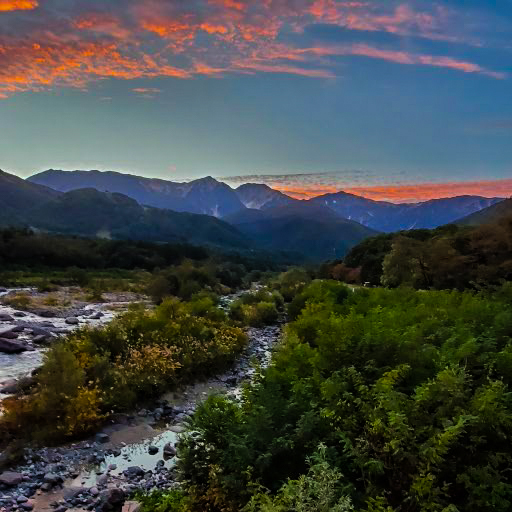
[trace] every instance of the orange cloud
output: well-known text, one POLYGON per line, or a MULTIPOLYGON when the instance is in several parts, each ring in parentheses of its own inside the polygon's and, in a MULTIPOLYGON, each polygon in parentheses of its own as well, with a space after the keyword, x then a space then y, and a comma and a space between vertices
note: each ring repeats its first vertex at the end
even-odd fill
MULTIPOLYGON (((57 9, 44 9, 58 0, 47 0, 37 14, 25 13, 17 19, 16 31, 6 31, 0 38, 0 99, 24 91, 37 91, 57 86, 86 88, 90 82, 108 78, 126 79, 159 77, 193 78, 198 75, 223 76, 229 73, 284 73, 314 78, 330 78, 338 76, 339 60, 332 57, 354 56, 377 59, 401 64, 444 68, 501 79, 506 77, 505 73, 487 68, 477 63, 448 56, 438 56, 359 43, 341 46, 301 46, 299 37, 310 23, 317 22, 328 23, 359 31, 382 31, 400 35, 418 35, 432 39, 459 40, 448 31, 454 13, 436 5, 425 11, 417 11, 407 4, 389 7, 388 3, 375 1, 309 0, 198 0, 191 2, 148 0, 123 0, 123 9, 94 1, 94 8, 72 10, 57 17, 57 9), (293 39, 280 36, 292 30, 295 34, 293 39)), ((37 0, 0 0, 0 11, 30 9, 38 6, 37 0)))
POLYGON ((334 193, 342 190, 346 192, 379 201, 389 201, 399 203, 417 202, 446 197, 451 197, 461 195, 477 195, 485 197, 512 197, 512 179, 504 179, 502 180, 488 180, 464 182, 430 183, 387 185, 378 185, 339 187, 332 185, 305 185, 300 183, 288 184, 271 183, 272 187, 286 194, 299 199, 306 199, 329 193, 334 193))
POLYGON ((0 0, 0 12, 4 12, 22 10, 32 10, 37 8, 39 4, 37 0, 0 0))

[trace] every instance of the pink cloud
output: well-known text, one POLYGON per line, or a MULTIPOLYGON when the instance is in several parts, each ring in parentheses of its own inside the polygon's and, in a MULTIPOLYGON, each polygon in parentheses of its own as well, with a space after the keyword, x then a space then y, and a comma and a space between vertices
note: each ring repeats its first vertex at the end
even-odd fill
MULTIPOLYGON (((293 44, 280 37, 285 27, 294 29, 298 35, 312 22, 329 23, 357 31, 382 31, 400 35, 417 35, 433 39, 458 40, 458 36, 450 32, 455 14, 436 5, 427 10, 415 10, 408 4, 392 5, 377 1, 304 0, 264 0, 257 2, 246 0, 199 0, 192 2, 145 0, 124 0, 123 9, 108 8, 107 4, 96 4, 94 9, 86 7, 58 17, 51 8, 58 0, 46 0, 35 13, 29 11, 38 6, 37 0, 0 0, 0 11, 26 10, 21 18, 10 20, 8 27, 16 26, 16 30, 0 30, 0 98, 5 98, 17 92, 46 90, 55 87, 72 87, 84 89, 92 82, 109 78, 128 80, 139 78, 169 77, 187 79, 200 75, 219 77, 231 73, 284 73, 318 79, 332 78, 339 75, 338 62, 331 57, 353 56, 377 59, 401 64, 451 69, 460 72, 484 75, 498 80, 507 77, 502 71, 489 69, 477 63, 448 56, 433 55, 359 43, 350 45, 324 47, 317 45, 301 47, 296 39, 293 44)), ((8 16, 17 16, 15 11, 8 16)))

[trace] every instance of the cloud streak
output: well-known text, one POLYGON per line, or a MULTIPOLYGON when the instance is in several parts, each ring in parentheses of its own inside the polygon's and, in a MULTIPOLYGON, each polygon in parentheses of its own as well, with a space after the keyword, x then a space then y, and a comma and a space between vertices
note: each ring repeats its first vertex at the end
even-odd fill
POLYGON ((127 80, 162 77, 189 79, 199 75, 219 77, 231 73, 279 73, 321 79, 339 76, 339 59, 347 56, 375 59, 401 65, 443 68, 454 71, 481 75, 496 79, 506 79, 506 73, 454 55, 440 55, 411 49, 403 50, 400 38, 418 38, 455 43, 472 40, 470 35, 462 35, 456 30, 458 13, 440 5, 414 9, 408 4, 393 1, 285 0, 263 0, 257 3, 246 0, 196 0, 192 2, 149 0, 112 0, 107 3, 97 0, 71 0, 65 3, 55 0, 47 0, 39 5, 38 0, 0 0, 0 11, 7 15, 0 17, 0 97, 6 98, 15 93, 27 91, 35 92, 60 87, 87 88, 90 83, 109 78, 127 80), (320 44, 304 36, 307 28, 315 24, 325 24, 358 33, 383 32, 398 38, 396 44, 377 45, 362 41, 350 44, 320 44))
POLYGON ((419 181, 415 183, 402 183, 398 181, 380 184, 372 183, 373 177, 364 173, 349 173, 338 177, 334 174, 304 174, 273 176, 267 175, 257 176, 259 175, 220 178, 233 186, 243 183, 264 183, 279 191, 298 199, 307 199, 321 195, 342 191, 379 201, 388 201, 396 203, 411 203, 425 201, 433 199, 463 195, 477 195, 485 197, 512 197, 512 179, 464 181, 429 183, 419 181))
POLYGON ((37 0, 0 0, 0 12, 9 12, 21 10, 32 10, 37 8, 39 4, 37 0))

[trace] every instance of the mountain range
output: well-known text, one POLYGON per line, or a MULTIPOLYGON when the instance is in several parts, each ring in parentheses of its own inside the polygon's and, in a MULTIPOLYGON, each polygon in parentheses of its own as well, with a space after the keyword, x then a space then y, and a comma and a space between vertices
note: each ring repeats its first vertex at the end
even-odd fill
MULTIPOLYGON (((247 209, 263 211, 300 204, 307 204, 311 208, 311 217, 315 216, 312 206, 323 206, 333 211, 339 217, 354 221, 373 230, 384 232, 391 232, 409 229, 432 228, 459 220, 464 217, 501 201, 503 198, 488 198, 477 196, 463 196, 430 200, 425 202, 401 204, 373 200, 341 191, 316 197, 309 200, 297 200, 286 195, 263 184, 244 184, 235 189, 210 177, 203 178, 186 183, 182 183, 142 177, 114 172, 48 170, 30 177, 28 181, 64 192, 82 188, 91 187, 104 192, 118 192, 131 197, 141 204, 161 208, 194 213, 201 213, 232 220, 240 216, 244 218, 248 215, 247 209)), ((254 221, 257 214, 253 214, 254 221)))
POLYGON ((24 180, 0 170, 0 200, 4 206, 0 211, 0 225, 25 225, 48 231, 84 235, 148 240, 160 242, 179 241, 250 250, 260 249, 291 252, 303 259, 316 261, 343 257, 349 249, 364 239, 377 233, 417 228, 431 228, 456 221, 487 208, 499 207, 503 199, 474 196, 462 196, 410 204, 398 204, 372 200, 341 191, 300 201, 262 184, 244 184, 235 189, 210 177, 183 183, 141 177, 114 172, 48 170, 24 180))

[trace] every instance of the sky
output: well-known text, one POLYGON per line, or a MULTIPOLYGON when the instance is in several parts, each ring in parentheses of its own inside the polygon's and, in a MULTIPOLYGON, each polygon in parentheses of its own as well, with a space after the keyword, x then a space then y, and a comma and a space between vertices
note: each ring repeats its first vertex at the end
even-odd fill
POLYGON ((0 0, 0 169, 25 177, 49 168, 110 170, 173 180, 191 179, 212 174, 234 185, 250 181, 265 183, 300 198, 342 189, 377 199, 408 201, 468 193, 496 196, 512 196, 512 1, 456 0, 449 1, 395 0, 0 0))

